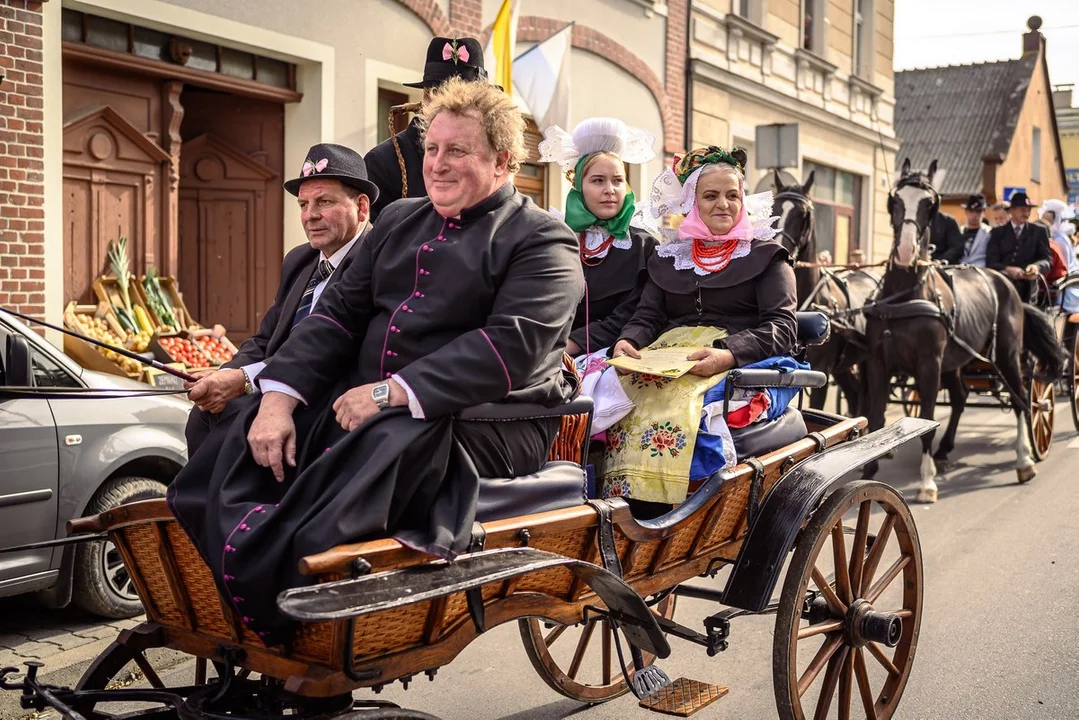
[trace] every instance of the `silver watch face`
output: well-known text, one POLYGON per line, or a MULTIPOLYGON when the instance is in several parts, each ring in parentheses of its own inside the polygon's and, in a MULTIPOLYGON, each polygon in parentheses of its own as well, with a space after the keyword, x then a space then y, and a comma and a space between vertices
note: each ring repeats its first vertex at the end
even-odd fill
POLYGON ((383 405, 389 401, 389 386, 385 383, 381 383, 376 385, 372 388, 371 395, 376 404, 383 405))

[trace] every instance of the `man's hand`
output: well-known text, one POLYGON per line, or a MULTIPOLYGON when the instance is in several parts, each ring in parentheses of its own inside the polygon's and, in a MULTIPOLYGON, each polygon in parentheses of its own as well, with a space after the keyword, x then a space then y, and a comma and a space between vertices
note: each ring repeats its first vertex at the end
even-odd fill
POLYGON ((699 361, 687 372, 691 374, 703 377, 711 377, 731 369, 735 366, 735 359, 730 350, 714 348, 703 348, 688 355, 686 359, 699 361))
MULTIPOLYGON (((359 427, 379 412, 379 408, 371 397, 372 388, 379 383, 372 383, 353 388, 337 398, 333 406, 337 421, 342 428, 349 432, 359 427)), ((407 394, 401 385, 391 378, 388 382, 390 388, 389 403, 390 407, 408 406, 407 394)))
POLYGON ((1018 267, 1014 266, 1006 266, 1005 271, 1009 278, 1015 280, 1019 280, 1024 279, 1024 270, 1018 267))
MULTIPOLYGON (((641 357, 640 352, 627 340, 618 340, 612 351, 612 358, 627 356, 636 359, 641 357)), ((618 373, 624 375, 631 374, 631 371, 620 368, 616 368, 618 373)))
POLYGON ((1037 277, 1041 273, 1041 269, 1036 264, 1030 264, 1025 268, 1024 273, 1026 277, 1031 278, 1037 277))
POLYGON ((222 369, 205 371, 198 374, 198 382, 185 382, 183 387, 189 391, 188 397, 202 412, 215 413, 220 413, 230 400, 243 395, 246 381, 243 371, 239 369, 222 369))
POLYGON ((249 430, 248 441, 254 459, 259 466, 271 468, 278 482, 282 482, 284 477, 285 464, 293 468, 296 464, 296 431, 292 413, 300 401, 283 393, 271 392, 263 396, 258 413, 249 430))

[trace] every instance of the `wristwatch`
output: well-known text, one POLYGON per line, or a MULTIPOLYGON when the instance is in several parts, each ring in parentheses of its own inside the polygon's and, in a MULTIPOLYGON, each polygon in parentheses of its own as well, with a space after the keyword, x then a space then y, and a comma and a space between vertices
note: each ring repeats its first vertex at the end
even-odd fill
POLYGON ((255 393, 255 389, 253 385, 246 369, 244 368, 240 368, 243 374, 245 383, 243 391, 245 395, 250 395, 255 393))
POLYGON ((390 400, 390 388, 388 382, 382 382, 373 386, 371 392, 372 399, 380 410, 384 409, 389 406, 390 400))

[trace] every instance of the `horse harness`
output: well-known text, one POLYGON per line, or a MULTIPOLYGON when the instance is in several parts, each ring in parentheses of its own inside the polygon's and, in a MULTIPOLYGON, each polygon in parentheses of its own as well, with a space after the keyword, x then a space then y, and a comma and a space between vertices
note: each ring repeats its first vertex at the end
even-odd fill
MULTIPOLYGON (((780 229, 777 234, 781 241, 786 240, 792 245, 789 249, 792 263, 797 263, 803 249, 808 244, 806 240, 812 226, 811 222, 803 222, 803 226, 800 236, 796 238, 790 235, 785 228, 780 229)), ((811 214, 813 207, 812 200, 803 194, 789 190, 784 190, 773 196, 774 202, 789 200, 805 205, 811 214)))

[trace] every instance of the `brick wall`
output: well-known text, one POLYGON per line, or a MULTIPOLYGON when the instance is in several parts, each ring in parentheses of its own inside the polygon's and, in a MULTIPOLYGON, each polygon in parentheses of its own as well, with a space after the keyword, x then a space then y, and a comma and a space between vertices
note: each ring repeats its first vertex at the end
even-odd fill
POLYGON ((450 0, 449 8, 450 22, 453 33, 459 36, 479 37, 484 28, 484 22, 482 16, 482 0, 450 0))
POLYGON ((45 315, 45 294, 43 148, 42 3, 25 0, 0 0, 0 67, 7 77, 0 86, 0 305, 38 316, 45 315))

